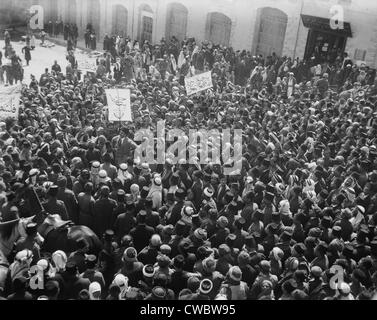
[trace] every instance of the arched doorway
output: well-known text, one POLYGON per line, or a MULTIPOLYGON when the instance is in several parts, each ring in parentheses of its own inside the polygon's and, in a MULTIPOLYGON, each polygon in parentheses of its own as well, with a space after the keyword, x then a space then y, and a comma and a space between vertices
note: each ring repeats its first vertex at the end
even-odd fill
POLYGON ((119 35, 124 37, 127 36, 127 30, 128 12, 126 8, 122 5, 115 5, 113 6, 112 19, 112 33, 115 35, 119 35))
POLYGON ((88 0, 87 15, 87 23, 91 25, 97 36, 97 40, 100 33, 100 1, 98 0, 88 0))
POLYGON ((257 38, 256 54, 261 54, 265 57, 270 56, 274 51, 277 56, 281 56, 283 52, 284 43, 288 20, 288 16, 282 11, 278 9, 266 7, 266 8, 259 9, 259 13, 258 14, 260 23, 259 24, 259 28, 257 38))
POLYGON ((149 5, 144 4, 140 6, 139 12, 139 38, 142 45, 146 39, 150 43, 152 42, 153 36, 153 11, 149 5))
POLYGON ((207 20, 206 35, 206 39, 210 41, 216 45, 221 44, 219 45, 229 46, 230 42, 230 37, 232 25, 232 22, 230 18, 223 14, 218 12, 208 13, 207 20))
POLYGON ((77 9, 76 0, 68 0, 65 5, 65 23, 76 23, 76 17, 77 9))
POLYGON ((181 41, 186 37, 187 27, 187 23, 188 11, 186 7, 181 4, 177 3, 170 3, 167 8, 166 31, 166 35, 165 35, 167 42, 174 36, 181 41))

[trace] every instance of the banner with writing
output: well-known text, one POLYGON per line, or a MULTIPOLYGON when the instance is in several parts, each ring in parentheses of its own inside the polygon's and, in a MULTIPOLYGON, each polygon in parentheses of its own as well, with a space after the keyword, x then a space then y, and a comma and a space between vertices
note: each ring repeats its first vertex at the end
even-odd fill
POLYGON ((131 104, 130 93, 130 89, 107 89, 106 92, 107 101, 109 116, 109 122, 124 122, 128 121, 132 122, 131 104))
POLYGON ((0 87, 0 119, 5 119, 9 117, 16 118, 18 117, 19 111, 19 105, 21 93, 21 87, 17 85, 17 86, 0 87))
POLYGON ((191 95, 213 87, 211 72, 210 71, 208 72, 193 76, 194 77, 185 78, 185 84, 187 95, 191 95))
POLYGON ((78 69, 84 71, 94 72, 94 74, 97 70, 97 68, 96 59, 89 58, 85 57, 79 57, 81 58, 77 58, 78 69))

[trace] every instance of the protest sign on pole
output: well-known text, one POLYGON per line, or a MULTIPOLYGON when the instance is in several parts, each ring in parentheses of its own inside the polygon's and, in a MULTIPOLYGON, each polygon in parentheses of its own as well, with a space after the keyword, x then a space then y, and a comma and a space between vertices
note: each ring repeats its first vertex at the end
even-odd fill
POLYGON ((1 87, 0 90, 0 119, 5 119, 9 117, 16 118, 18 117, 19 111, 19 105, 21 93, 21 87, 17 85, 15 86, 9 86, 1 87))
POLYGON ((109 116, 109 122, 125 122, 129 121, 132 122, 131 102, 130 95, 130 89, 107 89, 106 92, 107 101, 109 116))
POLYGON ((77 68, 82 71, 85 71, 92 72, 96 73, 97 69, 97 66, 96 59, 83 56, 81 58, 81 56, 77 58, 77 68))
POLYGON ((198 75, 192 76, 194 77, 185 78, 185 84, 187 95, 191 95, 213 87, 211 72, 210 71, 198 75))

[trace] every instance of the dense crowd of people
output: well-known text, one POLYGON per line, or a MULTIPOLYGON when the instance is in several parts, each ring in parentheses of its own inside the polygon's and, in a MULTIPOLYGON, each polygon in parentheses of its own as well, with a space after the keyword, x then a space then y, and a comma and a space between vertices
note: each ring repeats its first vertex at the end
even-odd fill
POLYGON ((156 300, 302 300, 309 299, 366 300, 377 299, 377 157, 376 130, 377 85, 368 67, 355 65, 346 55, 340 55, 330 67, 315 61, 303 62, 285 57, 262 57, 205 42, 200 46, 190 39, 181 44, 176 40, 155 46, 106 37, 105 42, 106 58, 99 60, 97 73, 78 77, 74 55, 65 75, 57 64, 22 89, 22 102, 18 120, 8 119, 1 123, 1 200, 0 247, 3 252, 0 294, 3 299, 156 300), (140 129, 150 128, 155 133, 158 120, 164 120, 166 129, 183 129, 187 142, 189 129, 243 129, 242 146, 231 142, 220 147, 210 142, 207 164, 199 164, 200 156, 175 163, 168 151, 165 164, 146 163, 134 156, 139 144, 135 136, 140 129), (48 251, 39 223, 26 219, 36 214, 68 220, 91 229, 102 240, 102 250, 93 253, 88 242, 81 238, 73 251, 48 251), (105 89, 116 87, 130 89, 134 122, 116 125, 107 122, 105 89), (212 71, 213 89, 187 97, 184 85, 184 78, 207 70, 212 71), (224 168, 233 168, 233 162, 216 162, 211 158, 217 148, 242 151, 241 169, 224 175, 224 168), (36 265, 43 271, 44 287, 36 289, 31 286, 31 267, 36 265), (36 212, 25 190, 32 187, 39 199, 43 210, 36 212), (26 230, 9 246, 8 239, 14 236, 13 225, 24 221, 26 230))
POLYGON ((354 82, 359 82, 362 86, 373 85, 376 71, 365 65, 356 65, 346 54, 339 51, 337 55, 325 56, 314 53, 309 60, 292 59, 288 57, 279 57, 274 53, 266 58, 261 55, 254 56, 249 52, 214 45, 208 42, 197 44, 193 38, 187 39, 180 42, 174 37, 168 43, 164 38, 158 45, 153 45, 146 41, 142 44, 137 41, 131 41, 128 37, 110 36, 106 34, 103 41, 103 48, 106 57, 101 61, 107 74, 114 71, 115 80, 119 83, 124 76, 128 82, 132 79, 145 80, 149 74, 154 79, 159 78, 163 80, 176 77, 179 79, 179 83, 183 86, 185 77, 211 70, 216 75, 215 79, 221 88, 230 80, 233 84, 244 87, 249 83, 253 89, 261 90, 264 85, 269 93, 281 94, 291 96, 297 84, 305 84, 309 81, 317 81, 326 74, 326 81, 319 81, 319 91, 326 92, 329 86, 336 91, 345 91, 351 89, 354 82), (114 63, 114 70, 110 69, 114 63))

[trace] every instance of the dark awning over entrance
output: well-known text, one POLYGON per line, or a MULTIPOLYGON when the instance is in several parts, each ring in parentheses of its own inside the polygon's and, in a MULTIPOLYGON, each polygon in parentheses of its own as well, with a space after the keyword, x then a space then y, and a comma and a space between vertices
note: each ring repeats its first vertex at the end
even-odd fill
POLYGON ((351 27, 350 23, 346 22, 343 23, 344 27, 344 29, 339 29, 335 30, 331 28, 330 23, 330 19, 319 17, 301 14, 302 19, 305 27, 315 29, 320 31, 332 33, 348 37, 352 37, 352 34, 351 27))

